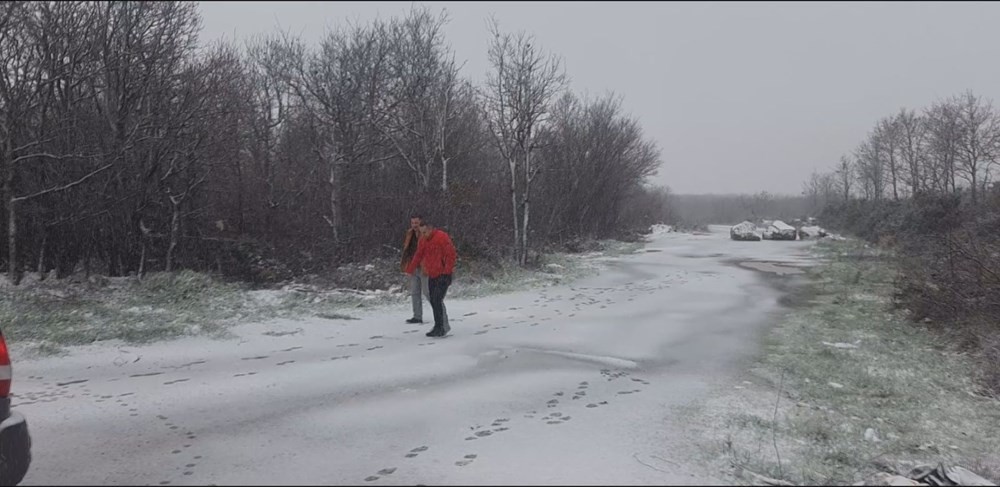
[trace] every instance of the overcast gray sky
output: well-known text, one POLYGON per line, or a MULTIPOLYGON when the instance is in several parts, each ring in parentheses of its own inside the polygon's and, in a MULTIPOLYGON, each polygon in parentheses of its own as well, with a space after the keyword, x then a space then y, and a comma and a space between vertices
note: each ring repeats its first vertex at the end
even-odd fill
POLYGON ((518 2, 201 2, 204 41, 241 39, 249 34, 288 29, 314 44, 328 28, 350 19, 363 21, 403 14, 414 4, 448 11, 451 20, 445 32, 459 60, 466 61, 464 75, 481 81, 488 69, 486 17, 494 13, 503 29, 530 31, 544 49, 562 56, 574 91, 598 95, 610 89, 624 96, 625 109, 640 119, 647 134, 661 146, 663 164, 654 182, 670 186, 677 193, 750 193, 761 191, 796 194, 813 169, 826 170, 857 145, 877 119, 903 107, 918 108, 967 89, 1000 101, 1000 3, 970 2, 799 3, 518 2))

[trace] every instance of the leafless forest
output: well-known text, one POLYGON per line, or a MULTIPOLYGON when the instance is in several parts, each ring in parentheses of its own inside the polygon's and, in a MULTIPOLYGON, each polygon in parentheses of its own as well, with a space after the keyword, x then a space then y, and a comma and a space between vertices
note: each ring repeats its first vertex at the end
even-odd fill
POLYGON ((60 277, 79 272, 118 276, 184 269, 218 272, 229 277, 259 282, 274 281, 354 260, 395 254, 409 215, 417 211, 453 233, 463 259, 513 259, 524 265, 547 246, 584 238, 620 236, 668 219, 668 191, 645 184, 659 164, 659 150, 613 92, 592 99, 574 94, 561 59, 534 43, 531 36, 491 23, 490 70, 481 86, 469 81, 443 35, 446 14, 417 8, 402 16, 355 25, 343 23, 314 46, 279 31, 241 43, 200 44, 198 4, 185 2, 6 2, 0 5, 0 166, 2 170, 2 266, 14 284, 28 271, 60 277))
POLYGON ((934 324, 968 348, 982 352, 981 379, 994 391, 1000 391, 1000 342, 997 324, 1000 319, 1000 246, 996 245, 1000 229, 1000 187, 993 181, 1000 156, 1000 113, 989 99, 966 92, 919 109, 903 109, 878 121, 853 154, 843 156, 833 172, 814 175, 805 186, 805 194, 826 206, 821 217, 826 224, 864 238, 891 250, 900 261, 896 300, 899 307, 910 311, 912 319, 934 324))

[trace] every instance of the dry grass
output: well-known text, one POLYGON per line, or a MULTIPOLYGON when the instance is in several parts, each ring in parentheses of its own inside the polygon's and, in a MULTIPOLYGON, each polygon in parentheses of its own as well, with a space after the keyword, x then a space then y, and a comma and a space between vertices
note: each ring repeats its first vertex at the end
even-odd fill
POLYGON ((978 362, 970 356, 949 351, 940 345, 940 335, 912 323, 891 307, 893 267, 870 250, 852 243, 829 243, 817 247, 831 262, 809 270, 813 277, 811 306, 793 310, 770 330, 763 357, 748 371, 742 389, 729 389, 687 413, 695 423, 701 448, 716 466, 736 466, 735 472, 750 471, 800 484, 845 485, 894 467, 905 471, 910 462, 960 464, 996 481, 1000 452, 1000 402, 980 396, 974 378, 978 362), (856 344, 856 349, 830 347, 822 342, 856 344), (865 438, 869 428, 878 439, 865 438), (779 396, 779 376, 784 375, 779 396))
MULTIPOLYGON (((96 278, 89 282, 71 279, 38 281, 32 274, 21 286, 4 285, 0 297, 0 323, 9 342, 23 353, 49 355, 63 353, 63 347, 107 340, 121 340, 131 343, 145 343, 188 335, 225 336, 230 326, 279 318, 299 318, 352 319, 350 310, 406 303, 409 299, 406 278, 399 270, 397 261, 381 260, 369 264, 346 266, 335 276, 326 279, 312 278, 274 289, 251 289, 245 285, 226 282, 209 275, 190 271, 150 274, 141 280, 134 278, 96 278)), ((597 254, 576 255, 560 253, 543 255, 537 268, 527 269, 510 264, 487 265, 480 262, 464 262, 457 273, 455 285, 449 293, 451 297, 468 298, 522 290, 569 281, 594 273, 599 268, 592 260, 597 254)), ((604 257, 634 252, 643 244, 602 241, 595 243, 604 257)))

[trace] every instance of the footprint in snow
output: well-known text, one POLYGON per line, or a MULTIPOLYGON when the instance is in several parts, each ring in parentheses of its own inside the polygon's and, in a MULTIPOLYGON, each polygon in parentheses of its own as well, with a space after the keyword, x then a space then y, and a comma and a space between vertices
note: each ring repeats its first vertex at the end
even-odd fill
POLYGON ((421 446, 410 450, 411 451, 404 456, 407 458, 413 458, 417 456, 418 456, 418 454, 428 450, 429 447, 425 446, 421 446))
POLYGON ((464 456, 464 459, 459 461, 455 462, 455 465, 460 467, 465 466, 469 464, 478 457, 477 456, 476 454, 468 454, 464 456))

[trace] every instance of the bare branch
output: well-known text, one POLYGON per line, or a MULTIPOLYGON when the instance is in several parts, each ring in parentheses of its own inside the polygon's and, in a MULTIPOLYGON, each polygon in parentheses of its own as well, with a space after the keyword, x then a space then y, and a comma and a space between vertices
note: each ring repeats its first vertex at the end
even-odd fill
POLYGON ((115 164, 110 163, 95 170, 81 178, 71 183, 61 186, 48 189, 35 193, 29 195, 11 198, 11 201, 15 203, 32 199, 45 195, 64 191, 77 186, 85 182, 94 176, 110 168, 115 164))

